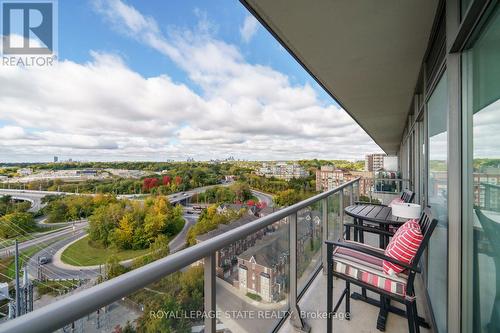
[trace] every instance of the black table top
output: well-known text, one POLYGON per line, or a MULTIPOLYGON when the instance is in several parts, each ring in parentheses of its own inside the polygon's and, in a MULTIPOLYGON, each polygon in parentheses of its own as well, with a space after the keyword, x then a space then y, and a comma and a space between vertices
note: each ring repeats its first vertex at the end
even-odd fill
POLYGON ((357 204, 349 206, 344 209, 345 213, 350 216, 356 218, 363 220, 363 221, 374 222, 381 224, 400 225, 407 221, 409 219, 405 218, 397 217, 392 215, 392 209, 389 207, 380 205, 362 204, 357 204))

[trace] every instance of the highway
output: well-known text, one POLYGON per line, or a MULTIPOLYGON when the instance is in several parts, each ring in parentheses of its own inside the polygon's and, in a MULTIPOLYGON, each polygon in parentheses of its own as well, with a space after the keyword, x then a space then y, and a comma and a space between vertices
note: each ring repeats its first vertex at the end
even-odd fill
MULTIPOLYGON (((28 272, 31 278, 36 279, 38 276, 37 270, 40 269, 45 278, 52 280, 53 279, 91 279, 95 277, 99 274, 99 269, 71 270, 62 268, 54 264, 52 261, 39 267, 38 262, 38 257, 46 257, 52 259, 54 254, 61 248, 86 234, 85 230, 80 229, 69 234, 67 238, 65 238, 49 245, 39 245, 40 250, 31 257, 28 264, 28 272)), ((73 264, 77 264, 75 261, 73 264)))
POLYGON ((28 210, 31 212, 37 212, 43 207, 42 202, 42 198, 48 194, 38 191, 28 191, 20 190, 0 189, 0 196, 4 196, 8 195, 12 197, 13 199, 27 201, 31 202, 32 207, 28 210))
MULTIPOLYGON (((89 224, 85 221, 79 223, 75 223, 74 230, 72 226, 53 232, 45 234, 43 234, 39 237, 19 243, 18 247, 20 251, 30 248, 34 246, 41 246, 45 243, 49 242, 55 239, 71 235, 74 231, 78 231, 82 230, 89 224)), ((2 248, 0 254, 0 258, 2 258, 13 254, 16 246, 13 245, 2 248)))
MULTIPOLYGON (((33 204, 29 211, 35 212, 39 210, 43 207, 42 198, 48 195, 77 195, 94 196, 97 194, 87 193, 73 193, 69 192, 47 191, 28 190, 12 189, 0 189, 0 196, 8 195, 15 199, 29 201, 33 204)), ((232 183, 226 183, 224 184, 220 184, 210 185, 189 190, 168 195, 167 197, 171 203, 178 203, 187 199, 195 195, 203 192, 210 188, 217 186, 228 186, 232 183)), ((140 199, 144 194, 125 194, 121 195, 117 195, 117 198, 122 199, 140 199)))

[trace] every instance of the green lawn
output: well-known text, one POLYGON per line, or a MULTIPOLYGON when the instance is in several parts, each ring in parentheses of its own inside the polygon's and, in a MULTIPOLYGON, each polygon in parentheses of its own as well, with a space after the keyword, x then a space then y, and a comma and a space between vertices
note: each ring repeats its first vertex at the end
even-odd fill
POLYGON ((263 298, 259 295, 254 293, 247 292, 246 295, 248 297, 252 299, 257 301, 261 301, 262 299, 263 298))
POLYGON ((104 248, 93 246, 88 242, 88 237, 85 237, 74 243, 64 250, 62 254, 61 259, 64 263, 76 266, 87 266, 105 264, 110 256, 115 255, 119 258, 120 261, 130 259, 144 255, 148 253, 150 249, 138 250, 115 250, 117 249, 104 248))

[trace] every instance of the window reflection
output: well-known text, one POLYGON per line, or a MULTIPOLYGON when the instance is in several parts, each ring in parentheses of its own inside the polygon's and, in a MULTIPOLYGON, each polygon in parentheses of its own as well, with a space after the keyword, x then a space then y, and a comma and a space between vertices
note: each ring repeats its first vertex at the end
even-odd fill
POLYGON ((472 265, 469 274, 469 285, 465 288, 472 288, 472 305, 469 309, 469 318, 472 318, 472 327, 474 332, 500 332, 500 326, 500 60, 500 8, 498 4, 490 19, 472 48, 464 54, 464 114, 468 124, 472 124, 469 146, 471 150, 471 157, 472 168, 470 176, 471 193, 469 197, 472 202, 468 204, 471 209, 470 220, 467 226, 468 234, 472 236, 472 241, 466 250, 472 257, 472 265))
POLYGON ((428 267, 428 289, 433 310, 436 321, 437 331, 446 333, 447 327, 447 280, 448 240, 447 236, 448 222, 447 195, 447 163, 448 159, 447 146, 447 122, 448 106, 447 77, 446 71, 437 85, 428 102, 428 112, 427 116, 428 124, 428 140, 429 144, 428 153, 428 203, 431 207, 434 217, 438 219, 438 224, 429 242, 428 267))

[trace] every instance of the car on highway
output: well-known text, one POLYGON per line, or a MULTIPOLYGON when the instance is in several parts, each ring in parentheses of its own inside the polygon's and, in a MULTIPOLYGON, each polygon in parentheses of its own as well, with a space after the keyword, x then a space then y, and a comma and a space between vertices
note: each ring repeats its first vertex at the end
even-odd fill
POLYGON ((44 265, 50 263, 51 259, 50 257, 43 256, 38 258, 40 259, 38 260, 40 265, 44 265))

